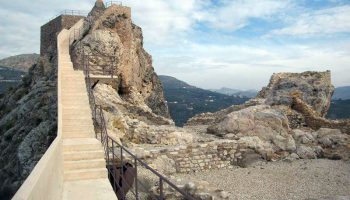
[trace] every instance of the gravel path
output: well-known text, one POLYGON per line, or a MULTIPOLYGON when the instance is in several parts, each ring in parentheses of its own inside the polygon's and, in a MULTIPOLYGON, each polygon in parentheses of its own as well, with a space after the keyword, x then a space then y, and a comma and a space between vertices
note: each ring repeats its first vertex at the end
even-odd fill
POLYGON ((260 166, 245 168, 225 169, 208 171, 181 175, 185 178, 194 178, 207 181, 213 186, 226 191, 230 193, 230 199, 274 199, 278 200, 291 199, 318 199, 327 197, 342 196, 350 196, 350 161, 340 161, 317 159, 319 160, 301 160, 290 162, 270 162, 260 166))

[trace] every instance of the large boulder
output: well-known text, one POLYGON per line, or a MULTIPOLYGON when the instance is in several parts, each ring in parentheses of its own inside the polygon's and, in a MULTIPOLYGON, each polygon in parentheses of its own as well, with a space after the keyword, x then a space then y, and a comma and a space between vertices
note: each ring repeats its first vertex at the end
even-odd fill
POLYGON ((322 117, 326 115, 330 105, 332 95, 334 91, 334 87, 331 83, 331 74, 329 70, 325 72, 314 72, 292 73, 276 73, 272 75, 270 82, 268 86, 264 88, 260 92, 257 97, 266 99, 266 104, 273 105, 279 104, 286 105, 292 105, 292 100, 291 93, 297 91, 301 94, 302 100, 308 104, 322 117))
POLYGON ((265 141, 269 141, 273 143, 277 149, 284 151, 294 151, 296 147, 293 137, 289 133, 288 118, 279 110, 271 107, 267 105, 260 105, 256 106, 252 106, 238 111, 233 112, 229 114, 220 122, 212 126, 208 127, 208 132, 216 135, 223 136, 227 134, 238 134, 242 136, 256 136, 265 141))

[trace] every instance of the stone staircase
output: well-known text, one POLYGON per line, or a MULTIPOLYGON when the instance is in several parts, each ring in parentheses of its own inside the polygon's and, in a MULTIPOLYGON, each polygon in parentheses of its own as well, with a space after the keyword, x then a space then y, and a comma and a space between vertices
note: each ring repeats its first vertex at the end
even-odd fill
MULTIPOLYGON (((61 63, 60 62, 62 82, 61 88, 62 92, 62 116, 63 120, 62 125, 63 149, 64 173, 64 180, 68 181, 90 179, 107 178, 107 171, 105 166, 104 153, 100 142, 95 137, 94 129, 85 81, 85 77, 82 71, 75 71, 72 64, 69 53, 68 48, 63 48, 59 55, 61 63)), ((68 41, 64 41, 63 45, 68 45, 68 41)))
POLYGON ((61 95, 61 100, 60 104, 62 109, 62 134, 63 180, 63 194, 62 199, 117 199, 117 198, 108 180, 108 173, 106 167, 106 162, 104 156, 104 151, 99 140, 96 139, 92 117, 85 80, 84 72, 74 70, 69 51, 69 41, 70 31, 82 26, 84 22, 81 20, 69 30, 64 30, 59 34, 64 34, 59 44, 58 53, 59 76, 61 77, 61 83, 59 88, 61 95))

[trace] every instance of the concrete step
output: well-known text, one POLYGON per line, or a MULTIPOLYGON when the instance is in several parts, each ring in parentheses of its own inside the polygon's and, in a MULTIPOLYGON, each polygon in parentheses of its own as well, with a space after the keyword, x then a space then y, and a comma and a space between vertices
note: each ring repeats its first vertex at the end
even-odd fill
POLYGON ((62 57, 61 59, 60 57, 61 62, 71 62, 71 58, 69 57, 70 58, 66 57, 62 57))
POLYGON ((78 116, 83 115, 90 115, 91 117, 91 113, 90 104, 86 102, 86 104, 81 104, 80 108, 72 109, 66 109, 63 107, 62 113, 65 114, 80 115, 78 116))
POLYGON ((60 67, 61 77, 71 76, 70 75, 74 76, 80 71, 74 70, 75 69, 71 66, 67 67, 61 68, 60 67))
POLYGON ((61 86, 61 89, 64 95, 69 95, 77 93, 79 94, 80 93, 85 93, 86 96, 88 94, 87 89, 87 87, 85 85, 83 86, 76 87, 72 86, 61 86))
POLYGON ((67 117, 69 118, 63 118, 62 121, 62 125, 67 125, 67 126, 71 125, 80 124, 84 125, 85 124, 93 124, 92 118, 88 116, 87 117, 83 117, 75 118, 74 119, 67 117))
POLYGON ((95 136, 95 132, 92 130, 86 130, 82 131, 76 130, 71 130, 67 131, 68 130, 62 132, 63 139, 64 138, 94 138, 95 136))
POLYGON ((77 79, 84 80, 85 83, 85 77, 84 75, 79 73, 80 74, 74 74, 77 72, 75 71, 71 72, 68 72, 64 74, 63 74, 61 78, 64 79, 69 80, 69 79, 73 80, 77 79))
POLYGON ((93 127, 93 121, 92 121, 89 119, 82 119, 76 120, 78 119, 73 120, 69 119, 65 120, 63 118, 62 122, 62 126, 76 126, 76 124, 78 124, 82 126, 92 125, 93 127))
POLYGON ((104 152, 101 148, 101 150, 87 151, 75 151, 65 152, 63 153, 63 157, 64 161, 73 161, 84 160, 99 159, 104 158, 104 152))
POLYGON ((90 121, 91 125, 93 123, 92 118, 92 117, 90 114, 89 116, 85 115, 63 115, 63 119, 66 120, 70 120, 76 122, 78 124, 80 123, 78 122, 85 121, 90 121))
POLYGON ((78 92, 87 92, 87 88, 86 85, 77 86, 77 85, 72 84, 70 85, 63 85, 62 84, 61 89, 64 93, 63 93, 64 95, 67 91, 67 93, 78 92))
POLYGON ((84 79, 80 77, 75 78, 71 77, 72 78, 64 78, 60 79, 62 80, 62 85, 67 86, 65 85, 70 86, 74 86, 85 85, 85 81, 84 81, 80 79, 84 79))
POLYGON ((61 103, 63 107, 66 106, 74 105, 75 106, 90 107, 89 101, 88 100, 84 100, 84 102, 74 101, 70 100, 72 101, 65 100, 67 101, 61 101, 61 103))
POLYGON ((102 158, 100 159, 87 160, 75 161, 65 161, 64 164, 64 169, 67 170, 76 170, 91 169, 95 169, 102 168, 106 167, 106 161, 102 158))
MULTIPOLYGON (((74 84, 62 84, 61 86, 61 90, 64 92, 68 91, 67 92, 73 91, 80 92, 87 92, 87 86, 85 84, 81 85, 77 85, 73 83, 74 84)), ((64 94, 66 93, 62 93, 64 94)))
POLYGON ((93 130, 94 128, 93 124, 83 125, 76 123, 78 124, 70 126, 64 125, 63 124, 62 131, 65 132, 83 132, 87 130, 93 130))
MULTIPOLYGON (((79 108, 67 108, 63 107, 63 112, 66 113, 71 113, 69 112, 78 113, 83 113, 81 114, 91 113, 91 110, 89 104, 87 103, 88 104, 83 107, 82 105, 79 110, 79 108)), ((76 107, 78 107, 77 105, 76 107)))
POLYGON ((88 97, 88 93, 85 91, 80 91, 82 90, 75 92, 68 92, 64 91, 64 97, 66 98, 73 97, 71 98, 76 97, 88 97))
POLYGON ((76 111, 74 112, 79 111, 86 111, 91 112, 90 106, 89 105, 86 107, 79 106, 75 106, 65 105, 67 106, 63 106, 62 110, 65 111, 69 112, 70 111, 76 111))
POLYGON ((67 81, 71 81, 69 80, 73 81, 79 79, 77 80, 84 81, 85 84, 85 77, 82 75, 78 74, 78 75, 71 76, 67 76, 63 75, 61 78, 61 80, 67 81))
POLYGON ((101 142, 94 138, 77 138, 75 139, 64 139, 63 142, 63 152, 82 151, 91 151, 100 150, 102 149, 102 145, 101 142))
POLYGON ((71 65, 68 65, 64 66, 60 68, 62 72, 63 71, 67 70, 68 71, 73 70, 73 73, 65 74, 67 75, 75 73, 73 74, 84 74, 84 70, 82 69, 76 69, 72 66, 71 65))
POLYGON ((89 105, 89 101, 88 96, 84 96, 86 97, 67 97, 63 98, 62 96, 61 100, 62 101, 60 102, 66 106, 84 106, 89 105))
POLYGON ((63 112, 67 111, 67 112, 71 111, 78 112, 91 112, 90 106, 88 107, 72 106, 64 106, 62 110, 63 110, 63 112))
POLYGON ((83 98, 88 98, 88 94, 87 92, 85 93, 79 93, 81 94, 77 93, 73 95, 68 95, 70 94, 65 95, 65 94, 62 95, 62 99, 70 99, 81 98, 85 97, 83 98))
POLYGON ((61 99, 61 103, 62 103, 69 106, 69 105, 76 106, 80 105, 81 106, 89 105, 89 101, 87 96, 81 97, 82 96, 78 97, 62 97, 61 99))
POLYGON ((79 180, 94 179, 107 178, 107 169, 105 168, 101 168, 99 169, 91 169, 77 170, 73 170, 65 171, 64 174, 64 180, 66 181, 79 180))
POLYGON ((90 117, 91 118, 92 118, 92 114, 91 110, 86 111, 84 110, 79 110, 73 111, 75 110, 68 111, 64 110, 62 113, 63 117, 65 117, 69 115, 70 116, 74 119, 79 118, 86 116, 90 117))
POLYGON ((73 68, 73 62, 72 64, 71 60, 63 59, 60 61, 60 65, 59 65, 61 69, 64 68, 68 67, 73 68))
POLYGON ((82 82, 79 80, 75 80, 69 81, 63 80, 61 86, 65 89, 75 88, 77 89, 86 88, 86 86, 85 82, 81 83, 76 83, 78 82, 82 82))

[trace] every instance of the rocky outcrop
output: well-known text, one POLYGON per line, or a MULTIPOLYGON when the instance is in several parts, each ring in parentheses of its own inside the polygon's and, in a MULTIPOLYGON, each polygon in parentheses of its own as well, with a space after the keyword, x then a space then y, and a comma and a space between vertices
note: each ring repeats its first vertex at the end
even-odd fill
POLYGON ((84 23, 83 34, 73 45, 72 52, 72 58, 76 68, 83 69, 82 59, 84 54, 95 55, 94 57, 90 57, 90 62, 98 66, 94 73, 102 73, 102 66, 112 66, 114 75, 116 79, 113 86, 117 91, 120 97, 124 100, 138 106, 143 107, 147 106, 156 114, 170 119, 167 105, 165 102, 162 87, 159 79, 153 69, 151 56, 143 49, 143 38, 141 28, 132 23, 131 18, 131 13, 130 8, 122 6, 115 5, 105 8, 102 3, 96 2, 95 6, 89 14, 84 23))
MULTIPOLYGON (((277 73, 273 75, 268 86, 262 89, 257 97, 249 101, 242 105, 235 105, 215 113, 205 113, 195 116, 187 122, 188 127, 204 126, 207 127, 207 133, 220 137, 233 140, 245 140, 250 141, 250 138, 255 137, 263 143, 268 144, 258 149, 251 148, 257 153, 267 160, 282 159, 292 159, 299 158, 308 159, 312 158, 349 159, 350 141, 350 124, 348 120, 338 120, 334 121, 323 118, 328 111, 334 87, 331 85, 330 76, 330 71, 324 72, 284 73, 277 73)), ((254 153, 243 155, 243 160, 256 157, 254 153)))
POLYGON ((331 83, 331 74, 329 70, 325 72, 314 72, 292 73, 277 73, 273 74, 267 87, 264 87, 259 93, 257 97, 266 99, 266 104, 273 105, 285 105, 290 106, 292 103, 292 98, 290 93, 294 91, 298 91, 301 95, 301 99, 309 105, 318 113, 320 117, 324 117, 326 115, 330 105, 332 95, 334 91, 334 87, 331 83))
POLYGON ((0 184, 0 199, 10 199, 24 181, 56 136, 57 132, 57 98, 56 79, 57 69, 55 56, 50 60, 46 57, 41 57, 39 62, 29 69, 29 73, 23 80, 21 84, 7 93, 0 101, 0 179, 2 180, 0 184))
POLYGON ((318 114, 312 107, 302 100, 300 93, 296 92, 295 92, 291 94, 292 102, 292 108, 297 111, 304 116, 306 125, 314 129, 325 128, 329 128, 338 129, 345 133, 350 134, 350 120, 329 120, 319 116, 318 114))
POLYGON ((266 105, 260 105, 258 106, 252 106, 229 114, 219 123, 209 127, 208 130, 209 133, 219 134, 223 135, 231 133, 232 134, 240 134, 240 137, 249 136, 255 136, 259 137, 262 141, 271 141, 275 146, 277 148, 284 151, 293 151, 296 149, 294 141, 292 137, 289 133, 288 119, 284 113, 277 109, 272 108, 266 105))

